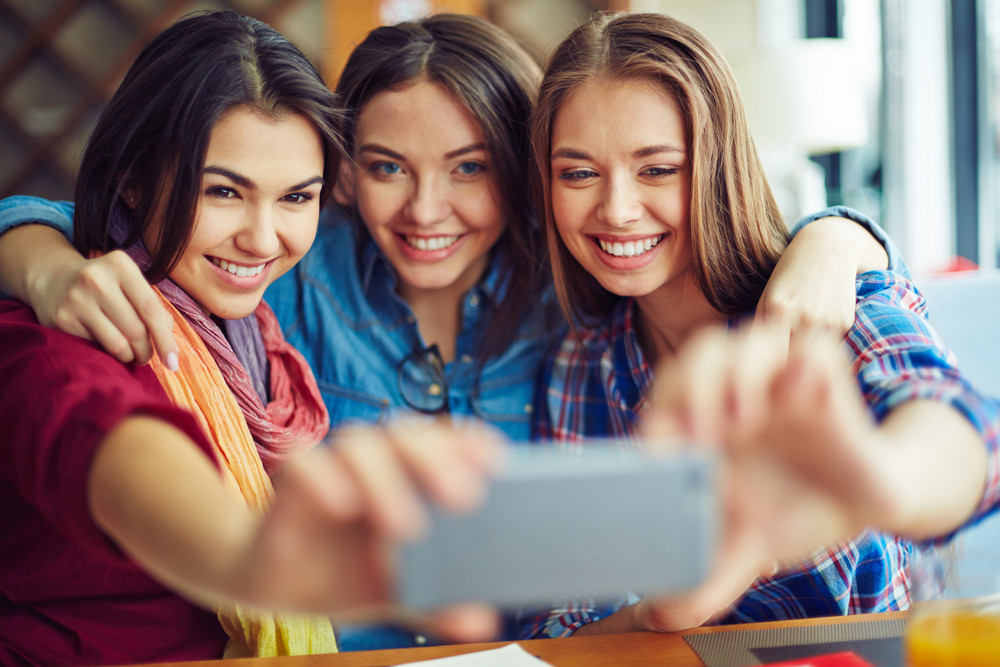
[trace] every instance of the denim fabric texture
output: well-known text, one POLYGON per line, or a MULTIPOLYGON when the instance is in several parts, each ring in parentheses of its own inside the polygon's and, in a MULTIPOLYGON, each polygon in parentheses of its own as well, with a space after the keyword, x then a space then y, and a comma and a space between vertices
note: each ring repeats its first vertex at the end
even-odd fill
MULTIPOLYGON (((328 408, 333 426, 353 419, 374 423, 400 411, 412 411, 401 393, 401 363, 409 357, 419 356, 426 346, 409 305, 397 294, 395 270, 374 243, 367 239, 361 248, 356 230, 347 216, 332 208, 324 211, 314 244, 303 260, 268 289, 265 298, 276 314, 288 340, 303 353, 313 369, 328 408)), ((442 367, 445 388, 435 388, 447 397, 447 412, 452 415, 477 417, 496 426, 514 441, 525 441, 531 436, 534 385, 545 357, 566 332, 551 285, 545 289, 524 321, 511 323, 491 322, 501 278, 495 256, 481 281, 464 295, 461 306, 461 329, 456 344, 456 358, 442 367), (506 351, 482 364, 477 363, 479 344, 489 326, 515 326, 516 336, 506 351)))

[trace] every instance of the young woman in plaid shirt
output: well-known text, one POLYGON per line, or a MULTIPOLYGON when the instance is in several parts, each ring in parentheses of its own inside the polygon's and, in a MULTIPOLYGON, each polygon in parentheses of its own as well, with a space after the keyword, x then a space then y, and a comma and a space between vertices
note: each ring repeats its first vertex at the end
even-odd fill
POLYGON ((872 271, 857 276, 854 323, 843 341, 850 365, 802 333, 790 338, 782 329, 744 333, 734 342, 731 330, 752 322, 759 299, 789 239, 749 134, 738 87, 722 55, 693 29, 663 15, 599 16, 570 35, 556 51, 542 83, 532 135, 543 186, 545 220, 557 292, 573 329, 546 368, 537 407, 542 436, 577 443, 593 437, 636 438, 642 421, 657 425, 651 432, 717 441, 736 459, 767 447, 814 480, 826 473, 824 495, 805 485, 779 490, 736 465, 727 488, 731 523, 712 577, 684 599, 648 599, 610 605, 578 600, 537 619, 531 632, 549 636, 631 630, 674 630, 706 622, 741 622, 894 610, 908 607, 911 541, 951 531, 995 503, 995 482, 984 493, 988 445, 994 471, 998 411, 960 376, 950 355, 927 325, 924 300, 913 288, 897 258, 890 258, 900 272, 872 271), (919 480, 948 480, 942 496, 918 493, 919 480), (794 542, 787 520, 813 529, 794 542), (737 535, 734 528, 754 520, 756 530, 737 535), (651 394, 655 367, 662 384, 651 394), (764 499, 774 500, 770 525, 764 499), (843 507, 828 503, 828 495, 843 500, 843 507), (894 534, 862 529, 874 524, 894 534), (807 546, 834 545, 815 552, 807 546))

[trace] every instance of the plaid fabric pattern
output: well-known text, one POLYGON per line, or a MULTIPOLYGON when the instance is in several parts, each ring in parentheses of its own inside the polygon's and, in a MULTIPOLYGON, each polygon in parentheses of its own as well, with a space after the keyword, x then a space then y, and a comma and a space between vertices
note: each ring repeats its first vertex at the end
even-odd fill
MULTIPOLYGON (((972 523, 1000 505, 1000 459, 997 446, 1000 429, 1000 407, 995 399, 983 396, 958 373, 954 358, 928 324, 925 301, 907 278, 890 272, 869 272, 858 276, 856 320, 845 340, 861 390, 875 418, 881 421, 894 407, 915 399, 931 399, 949 404, 964 414, 983 436, 989 450, 989 485, 972 523)), ((605 325, 583 333, 578 339, 569 334, 548 364, 537 397, 538 436, 550 440, 576 442, 592 437, 628 438, 635 432, 652 378, 651 369, 641 353, 634 324, 634 300, 622 299, 605 325)), ((809 561, 758 580, 720 622, 735 623, 862 613, 906 609, 909 604, 908 563, 914 547, 910 542, 870 531, 849 542, 818 553, 809 561)), ((582 625, 603 618, 636 598, 597 603, 593 600, 561 601, 560 608, 527 616, 522 624, 522 637, 567 636, 582 625)), ((729 322, 733 328, 746 318, 729 322)))

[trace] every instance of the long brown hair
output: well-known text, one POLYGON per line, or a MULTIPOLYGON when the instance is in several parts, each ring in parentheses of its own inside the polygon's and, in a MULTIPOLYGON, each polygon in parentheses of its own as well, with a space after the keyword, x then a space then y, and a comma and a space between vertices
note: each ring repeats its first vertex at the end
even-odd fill
POLYGON ((702 35, 684 23, 659 14, 598 14, 574 31, 557 48, 543 78, 533 123, 533 142, 540 180, 536 197, 544 214, 552 268, 561 305, 574 326, 591 324, 605 317, 619 298, 604 289, 572 256, 559 236, 552 215, 550 158, 552 122, 563 101, 587 80, 598 75, 606 79, 651 81, 675 97, 683 116, 691 175, 690 223, 695 282, 715 309, 728 314, 752 311, 788 240, 788 233, 768 185, 747 125, 743 104, 734 76, 723 56, 702 35))
MULTIPOLYGON (((540 67, 513 37, 489 22, 470 16, 446 13, 375 29, 353 50, 335 89, 346 110, 342 133, 349 152, 353 157, 357 120, 368 102, 376 95, 387 90, 401 90, 423 79, 441 85, 476 119, 482 131, 489 156, 489 165, 505 220, 505 228, 498 242, 505 264, 501 268, 503 295, 494 318, 480 342, 480 362, 506 349, 517 330, 512 326, 534 305, 548 278, 546 257, 531 193, 532 157, 530 138, 530 115, 541 76, 540 67)), ((355 205, 352 211, 360 234, 366 233, 355 205)))

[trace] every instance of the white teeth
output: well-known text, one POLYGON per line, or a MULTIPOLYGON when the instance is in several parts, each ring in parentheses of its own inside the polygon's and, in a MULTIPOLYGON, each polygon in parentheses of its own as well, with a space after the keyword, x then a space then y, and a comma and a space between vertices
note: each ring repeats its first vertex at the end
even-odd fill
POLYGON ((424 237, 418 236, 406 236, 404 237, 407 244, 419 250, 428 251, 443 249, 449 247, 457 241, 460 236, 454 235, 449 236, 424 237))
POLYGON ((642 255, 658 244, 663 237, 661 235, 637 241, 615 242, 606 241, 602 239, 598 239, 601 249, 605 252, 614 256, 621 257, 630 257, 642 255))
POLYGON ((237 265, 218 258, 212 258, 213 262, 222 269, 227 271, 239 277, 257 276, 264 268, 264 264, 257 265, 252 267, 237 265))

